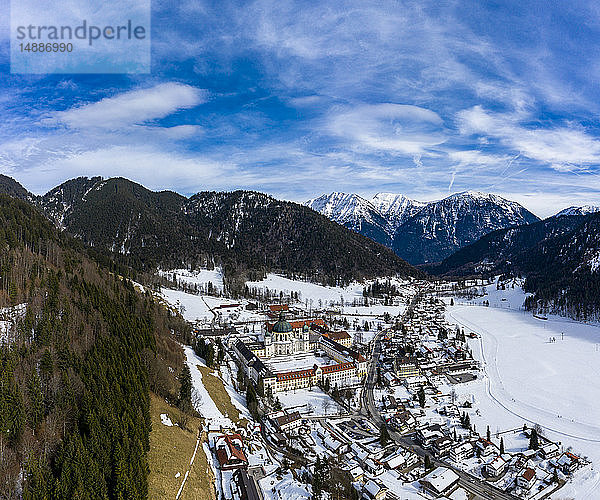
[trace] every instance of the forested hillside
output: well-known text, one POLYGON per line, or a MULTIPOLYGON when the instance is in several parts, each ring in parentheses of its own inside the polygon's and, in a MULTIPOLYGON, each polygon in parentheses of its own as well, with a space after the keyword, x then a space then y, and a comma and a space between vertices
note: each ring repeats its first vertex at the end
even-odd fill
POLYGON ((202 192, 188 199, 171 191, 154 192, 126 179, 77 178, 65 183, 35 201, 55 223, 98 251, 103 252, 118 262, 138 270, 152 270, 159 266, 165 268, 222 265, 229 279, 233 280, 247 273, 274 271, 305 274, 310 279, 332 283, 359 278, 393 274, 416 275, 422 274, 405 263, 390 250, 363 236, 343 228, 308 208, 294 203, 281 201, 261 193, 246 191, 224 192, 202 192))
POLYGON ((23 498, 146 498, 148 469, 146 455, 149 445, 149 389, 167 397, 174 392, 174 381, 166 365, 178 372, 182 356, 168 331, 172 330, 182 339, 190 333, 183 322, 156 304, 150 295, 138 293, 131 283, 108 271, 86 256, 82 246, 64 234, 60 234, 36 208, 20 200, 0 195, 0 424, 0 498, 16 498, 22 493, 23 498))
POLYGON ((28 201, 34 201, 35 196, 29 192, 20 184, 16 181, 10 177, 0 174, 0 193, 5 194, 20 199, 28 201))
POLYGON ((207 244, 211 248, 219 247, 215 252, 224 258, 226 273, 229 268, 232 274, 237 274, 247 269, 272 270, 303 274, 312 279, 332 284, 349 281, 357 278, 383 276, 398 273, 404 276, 421 276, 420 272, 396 256, 392 251, 368 238, 347 229, 306 207, 294 203, 277 200, 262 193, 243 191, 236 191, 231 193, 203 192, 192 197, 186 205, 187 216, 193 226, 202 234, 208 235, 207 244))
POLYGON ((527 301, 528 308, 566 314, 578 319, 598 318, 600 310, 600 213, 585 215, 555 216, 536 223, 497 231, 485 236, 475 243, 460 250, 439 264, 425 267, 428 272, 446 276, 461 276, 476 275, 491 276, 502 273, 526 276, 525 289, 535 295, 527 301))

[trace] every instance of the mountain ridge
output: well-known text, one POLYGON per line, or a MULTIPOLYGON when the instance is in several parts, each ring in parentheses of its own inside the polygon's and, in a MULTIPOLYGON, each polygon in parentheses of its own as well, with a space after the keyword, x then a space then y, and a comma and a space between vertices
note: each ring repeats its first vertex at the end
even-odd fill
POLYGON ((413 264, 441 261, 460 248, 475 241, 485 234, 500 228, 534 222, 540 219, 516 202, 508 200, 498 195, 471 190, 452 194, 442 199, 429 202, 420 202, 395 193, 378 193, 369 201, 355 194, 333 192, 308 201, 307 205, 348 228, 372 238, 394 250, 397 255, 413 264), (360 202, 360 209, 356 208, 360 202))
POLYGON ((422 272, 408 265, 387 248, 362 235, 348 230, 303 205, 277 199, 257 191, 201 192, 187 198, 172 191, 152 191, 139 184, 124 178, 79 177, 65 182, 41 196, 33 197, 31 202, 41 210, 60 228, 68 232, 88 246, 124 265, 140 271, 150 271, 158 266, 165 267, 222 265, 226 274, 242 279, 246 273, 258 273, 255 277, 268 271, 303 274, 311 279, 328 283, 388 275, 423 276, 422 272))
POLYGON ((440 263, 422 267, 428 272, 446 277, 470 276, 474 275, 491 276, 502 274, 526 277, 524 289, 534 294, 525 305, 530 309, 564 314, 579 320, 598 319, 600 310, 600 211, 583 215, 572 215, 554 216, 532 224, 494 231, 476 242, 461 249, 440 263))

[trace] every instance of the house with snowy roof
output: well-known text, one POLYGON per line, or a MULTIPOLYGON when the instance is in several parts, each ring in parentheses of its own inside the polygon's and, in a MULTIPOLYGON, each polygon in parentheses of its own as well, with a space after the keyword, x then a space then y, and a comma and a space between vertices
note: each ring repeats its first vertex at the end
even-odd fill
POLYGON ((468 459, 474 456, 474 447, 472 442, 468 441, 465 441, 453 447, 450 452, 450 457, 453 461, 457 461, 457 462, 468 459))
POLYGON ((475 444, 478 455, 482 457, 487 457, 491 455, 499 453, 499 449, 495 444, 488 440, 483 438, 479 438, 475 444))
POLYGON ((388 488, 384 486, 381 482, 375 480, 369 479, 364 485, 362 491, 362 497, 371 500, 382 500, 386 498, 387 494, 388 488))
POLYGON ((567 475, 571 474, 580 466, 581 462, 580 457, 577 456, 570 452, 564 452, 556 461, 557 466, 563 473, 567 475))
POLYGON ((549 459, 558 456, 559 452, 559 448, 557 444, 552 442, 549 442, 540 447, 538 451, 540 455, 543 459, 549 459))
POLYGON ((398 452, 384 458, 380 460, 386 468, 391 470, 401 468, 406 466, 406 458, 402 453, 398 452))
POLYGON ((424 490, 431 494, 435 495, 437 497, 450 492, 455 488, 459 481, 459 476, 451 469, 443 467, 438 467, 419 480, 419 482, 424 490))
POLYGON ((484 466, 484 471, 488 477, 497 477, 501 475, 506 469, 508 464, 507 463, 502 456, 499 455, 495 457, 491 461, 484 466))

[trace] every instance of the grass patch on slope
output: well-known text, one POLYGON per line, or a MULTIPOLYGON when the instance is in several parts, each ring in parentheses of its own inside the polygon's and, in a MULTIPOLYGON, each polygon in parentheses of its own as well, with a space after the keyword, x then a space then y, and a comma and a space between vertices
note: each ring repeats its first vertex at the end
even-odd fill
MULTIPOLYGON (((202 425, 202 419, 189 417, 187 424, 188 430, 184 430, 176 425, 170 427, 162 424, 160 414, 167 414, 174 425, 179 420, 180 410, 169 405, 156 395, 151 394, 151 409, 152 431, 150 435, 150 450, 148 457, 150 467, 149 484, 149 498, 154 499, 165 498, 175 498, 187 470, 195 448, 198 430, 202 425), (175 477, 177 473, 181 473, 179 477, 175 477)), ((200 443, 192 466, 182 494, 180 498, 184 500, 215 500, 213 473, 200 443)))
POLYGON ((246 428, 248 423, 247 419, 240 417, 240 413, 239 411, 232 402, 229 394, 225 388, 222 380, 213 374, 213 370, 209 368, 201 366, 198 367, 202 374, 202 381, 221 414, 228 416, 232 422, 236 423, 238 426, 246 428))

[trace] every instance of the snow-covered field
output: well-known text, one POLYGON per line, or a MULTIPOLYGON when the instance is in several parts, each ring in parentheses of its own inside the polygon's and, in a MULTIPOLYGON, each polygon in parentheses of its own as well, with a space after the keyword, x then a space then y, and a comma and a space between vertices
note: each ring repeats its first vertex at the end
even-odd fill
POLYGON ((519 289, 495 290, 495 285, 487 298, 495 307, 457 305, 447 309, 447 319, 479 334, 480 338, 469 341, 474 356, 482 362, 485 376, 471 383, 454 386, 460 400, 474 398, 479 412, 472 420, 481 432, 489 424, 493 433, 497 428, 504 430, 534 423, 540 424, 549 438, 561 442, 565 449, 571 445, 574 452, 587 456, 593 461, 594 470, 588 469, 577 474, 574 480, 557 493, 556 498, 600 498, 600 477, 595 469, 600 463, 600 382, 598 367, 600 363, 600 327, 555 317, 540 321, 529 313, 518 310, 524 299, 524 293, 519 289))
POLYGON ((205 295, 198 295, 168 288, 161 289, 161 297, 180 312, 185 319, 193 323, 198 322, 205 323, 209 323, 214 320, 237 321, 252 321, 263 320, 266 318, 258 313, 246 310, 245 307, 248 302, 247 300, 235 300, 224 298, 205 295), (237 304, 237 307, 221 309, 218 306, 237 304))
MULTIPOLYGON (((265 280, 258 282, 246 282, 250 288, 269 290, 278 295, 280 291, 287 295, 295 292, 299 292, 299 302, 295 305, 301 308, 305 306, 309 309, 324 308, 335 304, 341 311, 348 315, 351 322, 355 318, 361 326, 365 320, 373 323, 376 316, 382 316, 386 311, 394 318, 405 310, 405 304, 385 306, 376 303, 368 306, 355 306, 355 301, 362 301, 362 296, 364 284, 354 283, 346 287, 328 287, 308 282, 293 280, 274 274, 268 274, 265 280), (347 305, 342 308, 338 307, 342 300, 347 305)), ((214 320, 222 320, 234 322, 255 321, 266 320, 265 316, 259 312, 247 311, 245 307, 249 301, 244 299, 236 300, 208 295, 204 292, 199 294, 163 287, 160 296, 180 311, 185 319, 192 322, 201 322, 208 323, 214 320), (241 304, 236 308, 219 309, 219 306, 234 303, 241 304)), ((219 268, 212 271, 202 270, 193 272, 181 270, 161 271, 162 275, 170 279, 175 275, 178 283, 201 284, 210 281, 222 287, 222 275, 219 268)), ((407 282, 403 282, 395 279, 391 281, 408 294, 414 293, 414 286, 407 282)), ((367 332, 366 337, 371 336, 367 332)))
MULTIPOLYGON (((276 274, 269 273, 263 281, 247 281, 246 285, 251 289, 281 293, 288 296, 298 291, 299 302, 311 301, 312 308, 323 306, 344 304, 349 307, 348 312, 352 312, 355 308, 359 314, 383 314, 387 309, 391 313, 395 310, 393 306, 387 307, 376 305, 372 307, 351 307, 355 300, 360 302, 363 298, 363 288, 371 282, 360 283, 355 282, 345 287, 337 287, 325 286, 314 283, 290 279, 276 274)), ((412 286, 409 282, 391 278, 380 278, 380 280, 389 280, 398 288, 406 289, 407 294, 412 292, 412 286)))
POLYGON ((342 296, 345 302, 351 301, 355 298, 362 298, 363 285, 359 283, 354 283, 344 288, 324 286, 314 283, 294 280, 278 275, 269 273, 263 281, 250 281, 245 284, 251 289, 259 289, 272 291, 277 293, 282 292, 286 295, 293 293, 298 292, 300 301, 309 300, 313 299, 313 306, 317 306, 317 303, 320 299, 324 305, 330 303, 339 303, 342 296))
POLYGON ((182 291, 164 288, 163 287, 161 294, 166 301, 178 309, 186 320, 193 322, 198 321, 210 321, 214 316, 207 303, 202 296, 187 293, 182 291))
POLYGON ((304 416, 318 416, 339 414, 340 406, 328 395, 316 386, 311 389, 299 389, 283 393, 276 393, 275 395, 280 401, 283 408, 290 410, 297 410, 304 416))

